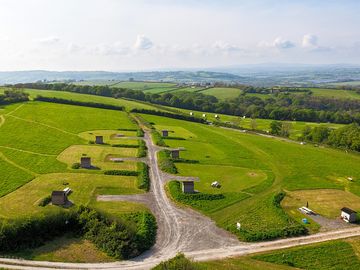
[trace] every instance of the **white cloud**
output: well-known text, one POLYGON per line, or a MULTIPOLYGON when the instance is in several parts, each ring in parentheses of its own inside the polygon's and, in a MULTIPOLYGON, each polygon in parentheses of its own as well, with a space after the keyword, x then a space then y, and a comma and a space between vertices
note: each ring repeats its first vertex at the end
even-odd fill
POLYGON ((309 34, 307 34, 303 36, 302 45, 302 47, 307 48, 314 48, 318 47, 318 40, 317 36, 309 34))
POLYGON ((281 38, 283 37, 279 37, 275 39, 273 43, 273 46, 279 49, 287 49, 295 47, 295 44, 289 40, 285 39, 281 38))
POLYGON ((134 45, 134 48, 138 50, 147 50, 152 48, 154 44, 153 43, 149 38, 144 35, 138 35, 136 41, 134 45))
POLYGON ((281 37, 277 37, 273 42, 262 41, 258 43, 258 47, 263 48, 271 48, 284 49, 288 49, 292 48, 296 46, 292 41, 285 39, 281 37))
POLYGON ((35 41, 37 42, 44 45, 51 45, 58 44, 60 42, 60 38, 59 38, 55 36, 48 36, 50 37, 46 37, 38 39, 35 41))
POLYGON ((101 44, 96 46, 93 51, 95 51, 95 53, 102 55, 122 55, 122 56, 130 54, 131 50, 129 47, 120 42, 116 42, 112 44, 101 44))
POLYGON ((218 50, 226 52, 232 52, 241 51, 241 48, 235 45, 233 45, 221 40, 219 40, 214 43, 212 47, 217 50, 218 50))

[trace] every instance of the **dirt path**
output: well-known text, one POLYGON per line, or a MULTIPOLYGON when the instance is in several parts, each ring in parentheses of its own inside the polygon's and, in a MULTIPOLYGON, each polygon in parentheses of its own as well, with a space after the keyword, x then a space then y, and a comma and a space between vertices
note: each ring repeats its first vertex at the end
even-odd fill
POLYGON ((5 117, 2 115, 0 115, 0 128, 5 122, 5 117))

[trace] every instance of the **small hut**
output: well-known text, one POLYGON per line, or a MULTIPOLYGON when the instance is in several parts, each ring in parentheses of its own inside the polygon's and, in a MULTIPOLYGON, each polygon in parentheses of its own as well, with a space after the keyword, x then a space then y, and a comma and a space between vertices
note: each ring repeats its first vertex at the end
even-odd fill
POLYGON ((68 201, 67 195, 65 191, 53 191, 51 195, 51 201, 53 205, 65 205, 68 201))
POLYGON ((175 150, 171 150, 171 157, 174 159, 178 159, 180 156, 180 150, 178 149, 173 149, 175 150))
POLYGON ((91 164, 91 158, 89 157, 81 157, 80 163, 81 167, 81 168, 85 168, 88 169, 92 167, 91 164))
POLYGON ((162 130, 162 136, 164 137, 168 137, 168 135, 169 131, 167 130, 162 130))
POLYGON ((341 210, 341 217, 345 222, 352 223, 356 221, 357 217, 357 212, 349 208, 345 207, 344 206, 341 210))
POLYGON ((194 181, 182 181, 182 189, 183 193, 192 193, 196 192, 194 190, 194 181))
POLYGON ((96 136, 95 141, 96 144, 103 144, 104 143, 103 138, 103 136, 96 136))

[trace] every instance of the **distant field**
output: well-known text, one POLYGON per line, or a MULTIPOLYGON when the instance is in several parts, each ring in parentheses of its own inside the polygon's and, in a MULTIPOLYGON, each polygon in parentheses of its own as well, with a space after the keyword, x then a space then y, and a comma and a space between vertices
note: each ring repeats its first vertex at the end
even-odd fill
POLYGON ((222 100, 230 98, 235 98, 240 95, 240 93, 243 91, 237 88, 224 88, 214 87, 216 88, 205 89, 207 90, 200 91, 200 93, 205 94, 211 95, 217 97, 217 98, 222 100))
POLYGON ((122 81, 112 80, 94 80, 92 81, 84 81, 72 82, 72 84, 79 85, 86 85, 93 86, 97 85, 102 86, 111 86, 120 82, 122 81))
POLYGON ((339 98, 346 99, 344 98, 353 99, 360 99, 360 94, 359 94, 354 91, 337 89, 329 89, 323 88, 325 89, 317 88, 310 88, 310 89, 313 93, 314 96, 320 96, 332 98, 339 98))
POLYGON ((334 83, 330 83, 330 85, 341 86, 360 86, 360 81, 350 81, 346 82, 342 82, 334 83))
POLYGON ((172 88, 176 86, 176 84, 175 83, 155 82, 127 82, 123 81, 112 85, 114 87, 127 88, 135 90, 149 90, 153 88, 172 88))
MULTIPOLYGON (((360 192, 360 182, 356 181, 350 183, 337 180, 345 178, 350 175, 356 179, 360 179, 360 169, 357 165, 360 161, 360 156, 328 148, 317 148, 311 145, 304 145, 275 138, 268 138, 189 122, 149 115, 142 115, 147 121, 155 123, 155 128, 160 130, 165 128, 173 132, 169 136, 181 137, 187 140, 165 140, 170 147, 185 147, 186 151, 181 151, 180 156, 185 159, 198 160, 199 164, 191 164, 175 163, 181 175, 190 176, 200 176, 201 183, 195 183, 195 188, 203 193, 231 195, 231 192, 245 193, 251 196, 229 205, 229 200, 220 200, 208 205, 204 202, 200 209, 216 221, 219 226, 229 229, 235 226, 236 222, 241 222, 243 228, 250 233, 275 230, 289 225, 281 209, 273 206, 271 197, 282 189, 291 191, 300 190, 327 189, 348 190, 353 193, 353 197, 349 197, 349 203, 359 210, 356 206, 360 192), (219 189, 213 188, 209 185, 213 181, 219 181, 223 186, 219 189)), ((335 195, 324 198, 327 203, 332 202, 335 195)), ((297 202, 296 207, 302 206, 302 202, 297 202)), ((303 215, 295 218, 300 222, 303 215)), ((317 228, 311 225, 313 229, 317 228)))

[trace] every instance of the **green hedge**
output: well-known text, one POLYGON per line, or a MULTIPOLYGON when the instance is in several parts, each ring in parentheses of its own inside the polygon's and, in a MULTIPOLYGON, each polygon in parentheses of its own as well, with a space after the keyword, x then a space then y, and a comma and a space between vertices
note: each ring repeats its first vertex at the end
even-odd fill
POLYGON ((154 144, 159 146, 166 147, 167 147, 167 146, 162 137, 157 131, 153 130, 151 133, 152 140, 154 144))
POLYGON ((206 268, 196 264, 191 261, 184 256, 184 254, 178 254, 173 258, 168 260, 160 263, 160 264, 153 268, 151 269, 154 270, 200 270, 205 270, 206 268))
POLYGON ((158 164, 161 170, 168 173, 173 174, 177 174, 178 172, 178 171, 173 161, 170 157, 170 154, 171 152, 167 150, 163 150, 159 152, 158 153, 158 164))
POLYGON ((185 138, 179 137, 171 136, 169 137, 162 137, 162 139, 177 140, 187 140, 185 138))
POLYGON ((130 148, 139 148, 139 145, 135 145, 123 144, 113 144, 110 146, 115 147, 130 148))
POLYGON ((144 132, 141 128, 137 130, 137 137, 144 137, 144 132))
POLYGON ((137 176, 140 174, 136 171, 124 170, 108 170, 104 171, 104 174, 107 175, 113 175, 130 176, 137 176))
POLYGON ((137 163, 138 175, 137 187, 144 190, 148 191, 150 187, 150 181, 149 170, 149 166, 146 164, 142 162, 138 162, 140 163, 137 163))
POLYGON ((146 144, 143 140, 139 140, 139 148, 137 153, 137 157, 139 158, 148 156, 147 155, 147 149, 146 144))
POLYGON ((49 195, 47 196, 41 200, 38 204, 38 206, 44 207, 44 206, 48 205, 51 201, 51 195, 49 195))
POLYGON ((139 255, 144 251, 148 249, 154 244, 156 236, 156 221, 154 216, 148 212, 134 213, 131 219, 136 222, 135 226, 123 220, 117 219, 112 219, 97 211, 83 206, 67 211, 59 211, 45 214, 47 216, 38 216, 26 219, 21 219, 10 221, 3 221, 0 225, 0 252, 14 252, 37 247, 42 245, 47 241, 51 240, 68 232, 73 232, 79 236, 83 236, 95 244, 100 250, 117 259, 128 259, 139 255))

